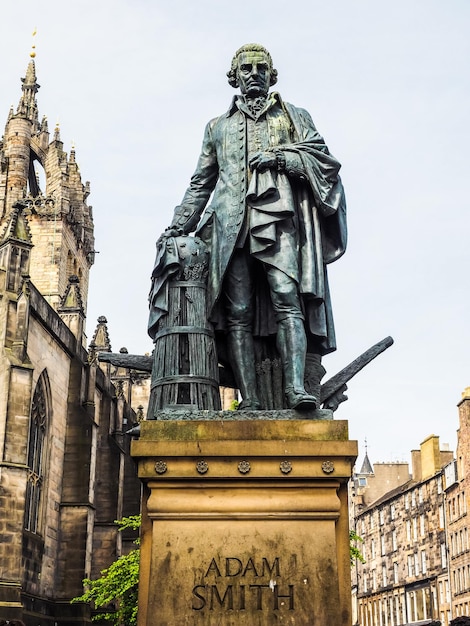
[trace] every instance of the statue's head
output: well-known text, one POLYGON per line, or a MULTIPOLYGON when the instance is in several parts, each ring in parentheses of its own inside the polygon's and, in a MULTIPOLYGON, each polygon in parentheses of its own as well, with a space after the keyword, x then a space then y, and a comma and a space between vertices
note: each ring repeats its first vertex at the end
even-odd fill
POLYGON ((238 49, 232 60, 231 67, 227 74, 229 84, 235 88, 240 87, 241 93, 254 96, 267 94, 270 86, 272 86, 277 82, 277 70, 273 68, 272 58, 269 52, 262 46, 258 44, 246 44, 238 49))

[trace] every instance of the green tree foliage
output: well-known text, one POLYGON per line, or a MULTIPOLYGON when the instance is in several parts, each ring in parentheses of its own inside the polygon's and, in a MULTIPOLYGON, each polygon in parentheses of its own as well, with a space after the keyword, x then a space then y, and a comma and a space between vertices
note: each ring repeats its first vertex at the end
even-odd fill
MULTIPOLYGON (((82 596, 74 598, 71 602, 81 602, 92 603, 97 609, 104 608, 104 612, 94 616, 92 620, 105 620, 117 626, 133 626, 137 624, 137 604, 140 552, 140 548, 135 548, 112 563, 109 568, 102 570, 100 578, 95 580, 87 579, 83 580, 85 590, 82 596)), ((141 523, 141 515, 124 517, 116 522, 121 532, 127 529, 138 530, 141 523)), ((139 538, 134 543, 139 545, 139 538)))
POLYGON ((349 530, 350 548, 350 558, 351 568, 355 565, 356 560, 358 560, 362 563, 365 563, 365 560, 361 552, 357 546, 357 542, 363 543, 364 540, 356 534, 354 530, 349 530))

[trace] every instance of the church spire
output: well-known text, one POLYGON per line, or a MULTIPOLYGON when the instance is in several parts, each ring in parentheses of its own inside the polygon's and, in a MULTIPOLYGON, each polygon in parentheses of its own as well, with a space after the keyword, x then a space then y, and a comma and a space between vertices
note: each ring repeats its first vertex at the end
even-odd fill
MULTIPOLYGON (((69 285, 69 278, 77 276, 79 281, 82 311, 76 314, 85 316, 88 296, 89 271, 94 259, 94 242, 92 209, 86 202, 90 192, 88 184, 82 182, 74 149, 69 160, 60 137, 59 125, 49 131, 46 117, 39 117, 36 98, 39 87, 37 80, 35 62, 35 46, 33 46, 28 66, 22 82, 22 91, 17 111, 9 114, 3 139, 0 143, 0 245, 10 213, 17 202, 28 201, 24 213, 27 217, 34 247, 31 252, 31 281, 50 305, 57 309, 63 306, 62 298, 69 285)), ((17 235, 22 224, 20 217, 15 223, 11 222, 9 234, 15 225, 17 235)), ((73 315, 69 308, 64 315, 73 315)))
POLYGON ((111 352, 111 345, 107 325, 107 319, 105 316, 101 316, 97 319, 98 323, 91 343, 92 343, 95 350, 99 352, 111 352))
POLYGON ((28 203, 24 202, 18 202, 13 206, 0 237, 0 265, 6 270, 4 287, 7 291, 18 292, 24 276, 29 274, 30 264, 30 253, 33 246, 29 225, 24 213, 28 203))
POLYGON ((368 452, 367 439, 365 439, 365 454, 361 469, 359 473, 362 474, 374 474, 374 471, 372 467, 371 463, 369 459, 368 452))
MULTIPOLYGON (((22 93, 17 110, 17 114, 30 120, 33 124, 34 130, 37 131, 39 127, 38 112, 36 98, 36 94, 40 87, 40 86, 37 82, 36 71, 34 59, 36 55, 35 46, 33 43, 30 55, 31 59, 27 67, 25 77, 21 79, 22 83, 22 93)), ((36 34, 36 28, 33 33, 34 38, 36 34)))
POLYGON ((13 240, 17 243, 27 243, 30 247, 32 244, 31 232, 27 220, 24 215, 23 211, 28 206, 26 202, 17 202, 13 207, 4 229, 0 237, 0 244, 2 244, 8 240, 13 240))
POLYGON ((22 95, 21 95, 16 114, 31 120, 36 130, 39 125, 38 114, 38 109, 36 99, 36 94, 40 87, 41 86, 37 83, 35 63, 33 59, 31 59, 27 68, 25 77, 21 79, 22 83, 22 95))
POLYGON ((85 317, 79 279, 77 275, 70 275, 68 281, 68 285, 63 296, 62 296, 60 305, 57 310, 60 316, 75 336, 81 345, 84 339, 83 333, 84 329, 85 317))

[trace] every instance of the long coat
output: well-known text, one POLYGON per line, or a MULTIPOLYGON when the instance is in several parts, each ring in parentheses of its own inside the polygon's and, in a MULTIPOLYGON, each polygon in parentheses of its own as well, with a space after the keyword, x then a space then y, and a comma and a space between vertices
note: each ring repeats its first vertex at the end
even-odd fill
MULTIPOLYGON (((247 118, 240 99, 235 98, 228 112, 207 124, 198 164, 181 204, 175 211, 172 226, 179 227, 186 233, 194 231, 206 242, 210 250, 210 267, 208 283, 208 312, 217 329, 223 328, 223 309, 219 305, 225 273, 235 247, 240 244, 240 237, 248 236, 251 253, 265 263, 269 263, 290 274, 298 282, 305 315, 307 335, 313 337, 318 351, 324 354, 335 349, 335 337, 326 270, 325 266, 344 254, 346 243, 346 206, 342 184, 338 174, 340 165, 329 153, 308 112, 284 102, 277 93, 272 93, 266 113, 269 149, 281 151, 285 159, 284 172, 273 172, 267 192, 256 197, 247 162, 248 143, 247 118), (283 220, 293 219, 297 233, 294 259, 280 249, 283 220)), ((269 315, 258 312, 254 319, 260 320, 253 334, 266 335, 273 332, 268 301, 265 296, 259 300, 269 315)))

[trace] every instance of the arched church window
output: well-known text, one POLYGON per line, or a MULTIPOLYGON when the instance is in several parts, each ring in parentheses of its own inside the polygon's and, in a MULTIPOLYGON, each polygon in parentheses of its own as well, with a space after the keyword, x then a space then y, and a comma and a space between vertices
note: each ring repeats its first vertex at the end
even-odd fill
POLYGON ((45 445, 50 405, 48 392, 49 388, 47 374, 44 370, 39 379, 33 397, 30 419, 28 454, 27 460, 28 470, 28 476, 26 492, 25 515, 24 525, 27 530, 35 533, 39 532, 39 523, 41 500, 44 478, 45 445))
POLYGON ((46 187, 45 172, 37 154, 31 149, 30 156, 28 178, 28 191, 33 198, 36 198, 44 193, 46 187))

